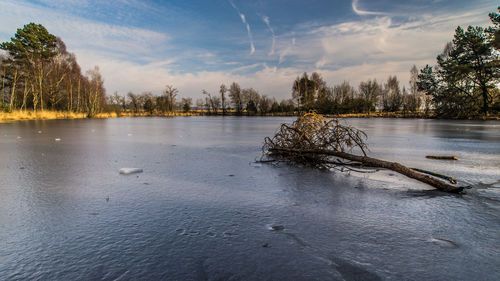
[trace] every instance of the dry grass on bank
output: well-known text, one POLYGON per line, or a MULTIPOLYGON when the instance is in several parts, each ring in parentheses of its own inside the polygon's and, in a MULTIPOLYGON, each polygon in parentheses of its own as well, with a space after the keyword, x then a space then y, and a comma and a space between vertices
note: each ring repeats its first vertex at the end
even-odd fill
MULTIPOLYGON (((80 113, 61 111, 55 111, 47 110, 35 112, 31 110, 24 111, 20 110, 16 110, 10 113, 6 112, 0 112, 0 123, 22 120, 39 120, 62 119, 80 119, 87 118, 87 113, 80 113)), ((377 112, 365 113, 358 113, 331 115, 325 115, 325 117, 332 118, 435 118, 432 114, 428 115, 422 111, 410 113, 406 112, 385 112, 375 111, 377 112)), ((137 117, 164 117, 187 116, 203 116, 208 115, 207 111, 194 110, 186 113, 178 111, 174 112, 167 112, 163 113, 159 112, 155 112, 152 114, 145 112, 134 113, 129 111, 99 113, 95 118, 137 117)), ((269 113, 264 116, 296 116, 297 112, 293 113, 269 113)), ((475 119, 479 120, 500 120, 500 116, 496 115, 488 115, 490 116, 475 119)), ((236 115, 236 112, 228 110, 227 115, 232 116, 236 115)), ((221 116, 222 112, 221 111, 216 114, 221 116)), ((242 116, 248 116, 246 112, 242 116)), ((261 116, 260 114, 251 116, 261 116)))
MULTIPOLYGON (((34 111, 30 110, 22 111, 24 110, 15 110, 11 112, 0 112, 0 122, 7 122, 25 120, 40 120, 63 119, 80 119, 87 118, 87 113, 81 113, 69 112, 65 111, 39 110, 35 113, 34 111)), ((137 113, 129 112, 121 112, 118 114, 115 112, 105 112, 97 114, 94 118, 105 118, 128 117, 162 117, 185 116, 197 116, 202 114, 195 112, 189 113, 179 112, 157 113, 151 114, 144 112, 137 113)))
MULTIPOLYGON (((88 117, 86 113, 80 113, 60 111, 56 111, 46 110, 40 111, 35 112, 31 110, 24 111, 20 110, 16 110, 11 112, 0 112, 0 122, 6 122, 22 120, 39 120, 62 119, 80 119, 88 117)), ((106 118, 117 117, 116 113, 101 113, 96 116, 96 118, 106 118)))

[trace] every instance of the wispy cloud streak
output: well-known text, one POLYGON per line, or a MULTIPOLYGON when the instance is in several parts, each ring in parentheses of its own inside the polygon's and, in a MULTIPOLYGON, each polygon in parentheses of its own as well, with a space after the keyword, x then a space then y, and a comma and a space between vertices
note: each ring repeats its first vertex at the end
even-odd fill
POLYGON ((379 12, 367 11, 361 10, 358 8, 358 4, 359 0, 353 0, 352 3, 352 8, 354 12, 358 15, 386 15, 385 13, 379 12))
POLYGON ((239 15, 241 19, 243 24, 245 25, 247 30, 248 36, 250 43, 250 55, 251 55, 255 52, 255 48, 252 35, 250 26, 246 20, 245 16, 244 14, 240 12, 239 8, 236 6, 232 0, 229 0, 229 2, 234 9, 236 10, 239 15))
POLYGON ((262 19, 266 25, 269 31, 271 32, 272 36, 272 42, 271 49, 268 55, 273 55, 275 51, 275 42, 276 44, 275 34, 273 29, 271 25, 270 26, 270 21, 268 16, 262 15, 264 16, 261 16, 262 19))

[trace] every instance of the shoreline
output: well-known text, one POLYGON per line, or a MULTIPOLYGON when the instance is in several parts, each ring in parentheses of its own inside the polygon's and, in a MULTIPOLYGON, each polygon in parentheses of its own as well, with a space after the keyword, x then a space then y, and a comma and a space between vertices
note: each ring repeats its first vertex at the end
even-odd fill
MULTIPOLYGON (((61 111, 44 110, 35 112, 31 110, 25 111, 18 110, 11 112, 0 112, 0 123, 6 123, 18 121, 37 120, 73 119, 87 119, 87 113, 80 113, 61 111)), ((186 112, 179 111, 163 113, 156 112, 152 114, 145 112, 134 113, 132 112, 106 112, 100 113, 90 119, 114 118, 129 117, 169 117, 210 116, 223 116, 221 111, 216 114, 210 114, 206 111, 194 111, 186 112)), ((423 112, 414 112, 410 113, 400 112, 385 112, 375 111, 377 112, 363 113, 329 114, 323 115, 327 118, 387 118, 410 119, 440 119, 430 114, 428 115, 423 112)), ((239 116, 245 117, 293 117, 298 115, 295 113, 269 113, 264 115, 258 114, 251 114, 245 113, 239 116)), ((494 120, 500 120, 500 115, 493 115, 489 116, 470 119, 451 119, 454 120, 475 120, 479 121, 494 120)), ((233 112, 227 112, 225 116, 238 116, 233 112)))
POLYGON ((180 112, 173 112, 162 114, 151 114, 143 112, 139 113, 125 112, 118 114, 115 112, 105 112, 99 113, 95 116, 91 118, 88 117, 86 113, 80 113, 64 111, 57 111, 47 110, 39 111, 35 112, 31 110, 24 111, 16 110, 12 112, 0 112, 0 123, 6 123, 18 121, 41 120, 75 119, 97 119, 110 118, 133 117, 163 117, 186 116, 197 116, 197 114, 186 113, 180 112))

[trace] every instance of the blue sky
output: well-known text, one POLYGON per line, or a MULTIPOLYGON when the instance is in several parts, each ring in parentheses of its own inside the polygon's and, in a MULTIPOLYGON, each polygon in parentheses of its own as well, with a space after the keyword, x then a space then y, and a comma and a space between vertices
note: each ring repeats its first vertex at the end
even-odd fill
POLYGON ((202 88, 215 93, 221 83, 239 82, 243 87, 255 87, 261 94, 289 99, 292 80, 303 72, 319 71, 330 85, 346 80, 356 85, 361 81, 374 78, 382 82, 389 75, 398 75, 402 85, 407 84, 410 68, 414 63, 420 68, 428 63, 432 64, 446 42, 450 41, 457 25, 489 25, 487 13, 496 10, 497 1, 481 0, 474 1, 426 0, 396 1, 392 0, 303 0, 245 1, 239 0, 149 1, 127 0, 0 0, 0 41, 8 41, 18 28, 29 22, 41 23, 52 33, 62 38, 70 52, 75 53, 82 69, 91 69, 95 65, 100 66, 108 93, 118 92, 123 95, 130 91, 160 93, 166 84, 171 84, 178 88, 182 97, 200 97, 202 88))

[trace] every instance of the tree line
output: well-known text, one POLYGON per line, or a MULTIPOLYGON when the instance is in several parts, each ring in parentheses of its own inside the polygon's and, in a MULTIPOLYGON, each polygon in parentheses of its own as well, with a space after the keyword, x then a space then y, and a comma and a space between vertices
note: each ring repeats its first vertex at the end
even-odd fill
POLYGON ((492 12, 489 16, 493 25, 487 28, 469 26, 466 30, 458 26, 453 39, 437 57, 437 66, 426 66, 419 71, 415 65, 410 70, 409 88, 401 87, 397 76, 389 76, 386 81, 366 80, 355 87, 347 81, 330 87, 319 73, 303 73, 292 82, 291 98, 279 101, 252 88, 242 88, 236 81, 228 86, 221 84, 218 93, 201 90, 201 97, 194 102, 191 98, 178 98, 178 89, 168 84, 159 96, 147 91, 141 94, 128 93, 125 97, 116 93, 107 97, 98 66, 83 75, 74 54, 68 52, 62 40, 48 32, 42 25, 31 23, 18 30, 10 42, 0 43, 0 49, 7 51, 5 55, 0 55, 0 73, 1 77, 0 106, 3 111, 11 111, 15 109, 38 111, 45 109, 84 112, 91 117, 102 111, 115 111, 118 115, 125 111, 134 113, 163 114, 175 111, 189 112, 195 109, 205 114, 228 115, 248 115, 291 114, 312 111, 324 114, 368 113, 376 111, 412 113, 418 112, 431 113, 440 118, 470 118, 500 113, 499 68, 499 33, 500 15, 492 12))
POLYGON ((90 117, 94 116, 103 109, 106 102, 102 77, 97 66, 83 74, 74 54, 67 51, 65 44, 61 39, 50 33, 41 24, 29 23, 17 31, 10 41, 1 43, 0 48, 7 53, 0 56, 0 77, 1 81, 0 100, 0 109, 9 112, 16 109, 24 110, 29 109, 34 111, 47 109, 54 110, 61 110, 86 113, 90 117))
POLYGON ((356 89, 347 81, 332 87, 328 86, 320 74, 314 71, 311 75, 306 73, 296 78, 292 85, 292 98, 278 101, 274 98, 259 94, 254 88, 241 89, 239 83, 233 82, 229 88, 222 84, 218 95, 211 94, 205 90, 202 91, 204 97, 197 100, 197 108, 201 108, 212 114, 219 113, 224 114, 228 109, 232 109, 236 115, 254 115, 258 114, 263 115, 271 113, 286 113, 315 111, 324 114, 367 113, 377 110, 388 111, 402 111, 414 112, 420 109, 425 100, 423 93, 418 91, 417 86, 418 70, 414 65, 411 71, 412 77, 409 90, 400 87, 399 81, 396 76, 390 76, 385 84, 379 83, 375 80, 362 81, 356 89))
POLYGON ((122 96, 115 92, 112 96, 108 97, 107 102, 107 108, 116 112, 119 114, 124 111, 131 112, 135 114, 142 113, 147 113, 151 115, 162 115, 170 112, 177 111, 190 112, 195 110, 199 113, 210 115, 255 115, 257 114, 266 115, 270 113, 277 113, 292 114, 296 111, 296 107, 292 99, 284 100, 279 102, 274 98, 259 94, 255 89, 251 88, 242 89, 238 82, 233 82, 228 88, 225 84, 221 84, 219 92, 214 94, 202 89, 202 97, 197 99, 193 104, 193 98, 185 98, 177 99, 178 90, 171 85, 167 85, 161 94, 156 96, 149 92, 145 92, 141 94, 136 94, 129 92, 126 96, 122 96))
POLYGON ((365 113, 376 111, 395 112, 395 111, 414 112, 421 110, 423 105, 428 111, 429 105, 425 97, 422 92, 418 91, 417 83, 418 73, 416 66, 413 66, 410 72, 409 90, 404 85, 401 89, 399 79, 395 76, 389 76, 385 83, 380 83, 375 79, 361 82, 356 88, 346 81, 332 87, 328 86, 319 73, 313 72, 310 76, 306 73, 296 78, 292 87, 292 96, 297 106, 297 111, 309 111, 313 110, 319 113, 328 114, 365 113))

